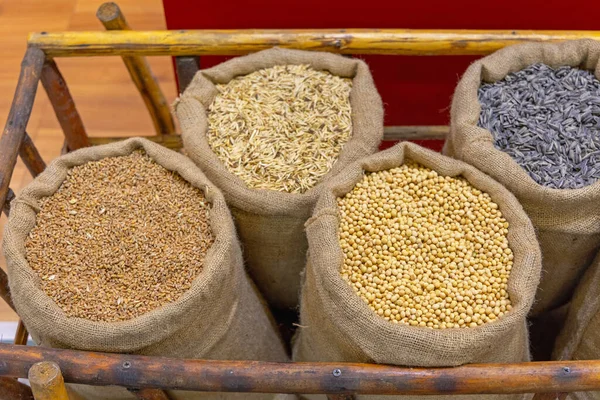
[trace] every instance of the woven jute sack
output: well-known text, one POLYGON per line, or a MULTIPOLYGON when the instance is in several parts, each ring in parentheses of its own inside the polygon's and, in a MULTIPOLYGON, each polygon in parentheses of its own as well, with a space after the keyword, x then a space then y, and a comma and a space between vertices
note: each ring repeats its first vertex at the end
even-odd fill
POLYGON ((355 160, 375 152, 383 137, 383 106, 368 67, 363 61, 326 53, 273 48, 243 57, 236 58, 209 69, 199 71, 189 86, 174 105, 182 130, 183 141, 186 152, 224 193, 235 220, 250 274, 271 306, 280 309, 297 307, 300 282, 300 274, 306 263, 307 243, 303 225, 310 216, 318 195, 325 183, 355 160), (216 84, 224 84, 236 77, 278 65, 292 65, 307 64, 317 70, 327 71, 338 76, 352 79, 350 98, 352 113, 352 136, 343 147, 333 167, 320 183, 303 194, 287 193, 270 190, 249 188, 243 181, 228 170, 211 149, 207 141, 207 110, 217 94, 216 84))
MULTIPOLYGON (((556 342, 552 359, 561 360, 600 360, 600 256, 599 254, 585 273, 574 293, 565 324, 556 342)), ((600 398, 600 391, 593 392, 581 392, 571 393, 567 398, 574 400, 591 400, 600 398)))
POLYGON ((600 182, 578 189, 554 189, 538 184, 507 154, 494 147, 492 133, 477 126, 481 108, 477 94, 481 83, 491 83, 503 79, 507 75, 537 63, 544 63, 552 67, 569 66, 592 70, 596 77, 600 77, 600 43, 588 39, 554 44, 531 43, 507 47, 475 62, 467 70, 456 87, 452 103, 451 116, 451 130, 444 149, 444 153, 473 165, 501 183, 514 194, 524 207, 536 229, 543 256, 543 269, 541 281, 532 311, 533 316, 559 307, 568 302, 577 283, 600 248, 600 182))
MULTIPOLYGON (((473 167, 411 143, 400 143, 392 148, 365 158, 352 165, 332 181, 317 203, 313 216, 306 224, 309 247, 308 259, 301 299, 299 332, 295 338, 294 361, 338 361, 374 363, 421 367, 457 366, 465 363, 518 362, 530 360, 526 316, 532 304, 541 269, 541 254, 531 222, 514 196, 501 185, 473 167), (473 328, 431 329, 390 323, 373 312, 340 275, 343 257, 338 237, 340 218, 336 199, 351 191, 367 172, 387 170, 401 165, 408 161, 417 162, 445 176, 462 176, 475 187, 489 194, 509 223, 508 241, 514 255, 514 263, 508 282, 508 292, 514 308, 499 320, 473 328)), ((497 396, 477 396, 482 399, 523 399, 522 395, 497 396)), ((359 398, 378 399, 376 395, 359 398)), ((454 397, 439 396, 450 399, 454 397)))
MULTIPOLYGON (((17 312, 37 344, 48 347, 193 359, 287 361, 286 352, 269 315, 244 270, 242 256, 232 219, 223 196, 216 186, 208 180, 193 162, 184 156, 144 139, 134 138, 122 142, 83 149, 57 158, 13 201, 3 240, 3 247, 7 262, 10 289, 17 312), (119 322, 96 322, 80 318, 67 317, 62 310, 40 287, 39 278, 27 263, 24 243, 35 224, 40 199, 53 194, 63 183, 71 167, 105 158, 130 154, 137 149, 142 149, 156 162, 167 169, 176 172, 189 183, 202 190, 210 205, 209 218, 215 241, 206 254, 204 268, 189 290, 175 301, 133 319, 119 322)), ((96 388, 77 385, 71 388, 90 399, 122 399, 135 397, 122 388, 96 388)), ((171 393, 174 399, 217 398, 274 398, 268 395, 215 395, 176 391, 171 393)))

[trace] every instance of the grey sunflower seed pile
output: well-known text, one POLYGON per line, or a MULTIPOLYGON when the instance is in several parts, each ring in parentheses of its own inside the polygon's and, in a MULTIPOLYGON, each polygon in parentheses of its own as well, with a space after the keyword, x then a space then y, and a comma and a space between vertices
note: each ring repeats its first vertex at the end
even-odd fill
POLYGON ((496 148, 509 154, 538 184, 557 189, 571 189, 584 187, 597 181, 600 177, 600 82, 591 72, 566 66, 555 69, 543 64, 535 64, 492 84, 484 84, 480 87, 478 95, 481 106, 479 126, 492 132, 496 148))
POLYGON ((42 200, 36 223, 25 244, 27 262, 39 276, 41 288, 60 306, 67 316, 109 322, 128 320, 176 300, 190 288, 193 281, 202 271, 204 258, 214 240, 208 220, 209 206, 202 192, 185 181, 176 173, 166 170, 140 151, 127 156, 107 158, 72 168, 65 181, 56 193, 42 200))

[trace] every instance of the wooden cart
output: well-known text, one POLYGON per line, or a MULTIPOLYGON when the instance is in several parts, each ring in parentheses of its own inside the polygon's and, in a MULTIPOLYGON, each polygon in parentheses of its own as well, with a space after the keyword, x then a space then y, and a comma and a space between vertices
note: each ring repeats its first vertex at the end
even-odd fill
MULTIPOLYGON (((156 135, 148 139, 178 150, 181 146, 167 103, 149 69, 145 56, 169 55, 175 57, 180 91, 184 89, 198 69, 197 57, 201 55, 240 55, 276 46, 348 54, 426 55, 486 55, 505 46, 526 41, 559 41, 586 38, 600 40, 600 31, 566 31, 380 30, 257 30, 131 31, 115 3, 106 3, 99 8, 98 17, 110 32, 32 33, 29 38, 13 103, 0 142, 0 204, 8 216, 13 195, 9 184, 18 155, 34 177, 42 172, 46 166, 26 130, 39 80, 47 93, 65 135, 63 152, 122 139, 88 137, 64 79, 53 59, 59 57, 121 56, 150 113, 156 129, 156 135)), ((64 350, 24 346, 29 335, 20 321, 14 345, 0 344, 0 399, 67 399, 63 382, 102 385, 117 385, 127 387, 141 399, 169 399, 164 390, 174 389, 204 391, 286 393, 326 393, 330 399, 352 399, 357 394, 407 395, 428 394, 485 394, 536 393, 535 399, 564 399, 569 391, 600 391, 600 360, 467 365, 453 368, 407 368, 368 364, 330 363, 272 363, 266 362, 189 360, 64 350), (14 378, 28 378, 31 383, 31 389, 14 378)), ((385 128, 385 140, 443 139, 448 129, 444 126, 400 127, 385 128)), ((0 296, 14 309, 4 271, 0 270, 0 296)))

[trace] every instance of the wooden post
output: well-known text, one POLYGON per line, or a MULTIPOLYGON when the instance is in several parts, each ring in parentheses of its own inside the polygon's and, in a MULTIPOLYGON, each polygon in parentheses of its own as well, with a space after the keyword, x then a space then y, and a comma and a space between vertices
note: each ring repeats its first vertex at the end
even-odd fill
POLYGON ((183 93, 188 86, 199 69, 199 61, 198 57, 190 56, 180 56, 175 58, 176 68, 178 87, 178 92, 183 93))
POLYGON ((75 104, 66 83, 55 62, 48 58, 43 65, 41 76, 41 81, 55 112, 69 146, 70 150, 75 150, 89 146, 89 140, 86 133, 80 116, 76 109, 75 104))
POLYGON ((328 394, 327 397, 328 400, 355 400, 356 398, 354 395, 350 394, 328 394))
POLYGON ((17 345, 27 345, 29 334, 27 330, 24 325, 22 320, 19 320, 16 333, 15 332, 14 344, 17 345))
POLYGON ((30 387, 22 383, 15 379, 11 378, 4 377, 0 377, 0 399, 5 400, 34 400, 34 398, 30 387))
POLYGON ((19 149, 19 155, 33 177, 35 177, 41 173, 45 169, 46 165, 38 151, 29 135, 25 132, 21 145, 19 149))
MULTIPOLYGON (((175 127, 168 103, 164 96, 156 79, 153 75, 147 60, 143 57, 135 57, 123 56, 123 61, 135 85, 138 89, 145 103, 153 122, 158 135, 175 133, 175 127)), ((107 30, 131 30, 125 18, 118 5, 112 2, 108 2, 101 5, 98 10, 96 15, 107 30)))
POLYGON ((29 369, 28 377, 35 400, 69 400, 64 381, 60 368, 56 363, 49 361, 43 361, 35 364, 29 369))
POLYGON ((21 145, 25 132, 26 126, 29 120, 44 60, 44 54, 40 49, 30 47, 27 50, 21 65, 21 71, 15 94, 4 130, 0 139, 0 205, 4 208, 9 189, 9 185, 21 145))

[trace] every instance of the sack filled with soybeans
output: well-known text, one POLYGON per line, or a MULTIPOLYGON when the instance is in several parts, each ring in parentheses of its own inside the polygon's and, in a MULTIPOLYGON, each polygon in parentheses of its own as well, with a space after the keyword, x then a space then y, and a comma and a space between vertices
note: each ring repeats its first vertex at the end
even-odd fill
POLYGON ((543 256, 543 269, 541 281, 531 315, 535 317, 557 309, 568 303, 578 282, 600 249, 600 120, 600 43, 591 39, 554 44, 532 43, 508 47, 473 63, 467 70, 458 84, 452 101, 451 130, 445 146, 445 154, 467 162, 500 182, 516 196, 531 219, 536 230, 543 256))
MULTIPOLYGON (((532 225, 516 198, 500 184, 471 166, 410 143, 400 144, 354 163, 332 181, 320 197, 313 215, 306 224, 309 252, 301 298, 300 323, 294 346, 294 361, 336 361, 373 363, 420 367, 445 367, 473 363, 504 363, 529 361, 526 316, 532 304, 541 269, 541 255, 532 225)), ((483 399, 522 399, 522 395, 478 396, 483 399)), ((378 396, 364 396, 372 400, 378 396)))
MULTIPOLYGON (((585 273, 574 293, 564 326, 556 341, 553 356, 554 360, 600 360, 600 254, 585 273)), ((567 400, 591 400, 598 399, 599 392, 575 392, 568 395, 567 400)))
POLYGON ((234 217, 250 274, 271 306, 276 309, 292 309, 297 306, 301 272, 305 265, 307 244, 304 226, 324 185, 352 162, 376 151, 383 136, 383 107, 368 67, 363 61, 326 53, 273 48, 243 57, 236 58, 209 69, 199 71, 174 106, 181 126, 185 151, 223 192, 234 217))
MULTIPOLYGON (((145 139, 134 138, 122 142, 82 149, 55 159, 13 202, 3 241, 12 298, 18 313, 37 344, 48 347, 181 358, 286 361, 286 352, 270 316, 244 270, 241 251, 230 212, 219 189, 186 157, 145 139)), ((136 397, 123 388, 73 385, 72 390, 88 399, 123 399, 136 397)), ((274 398, 269 394, 219 394, 171 391, 172 399, 219 398, 274 398)))

